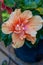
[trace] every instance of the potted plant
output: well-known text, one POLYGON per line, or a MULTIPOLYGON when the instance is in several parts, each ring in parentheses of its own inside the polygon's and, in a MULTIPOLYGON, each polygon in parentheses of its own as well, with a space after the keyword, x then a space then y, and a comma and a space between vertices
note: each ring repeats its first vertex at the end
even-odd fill
MULTIPOLYGON (((42 29, 43 25, 42 27, 43 23, 43 20, 41 16, 43 15, 43 13, 39 11, 41 10, 40 9, 42 10, 42 8, 38 8, 37 7, 36 3, 32 2, 32 6, 33 5, 36 7, 32 7, 30 4, 29 6, 24 4, 24 2, 22 3, 26 6, 20 5, 18 5, 18 2, 16 2, 18 6, 16 6, 16 10, 15 8, 14 12, 12 12, 8 20, 2 24, 2 28, 1 28, 3 33, 8 35, 5 35, 7 36, 3 35, 5 36, 4 41, 7 46, 7 42, 9 46, 9 41, 11 44, 11 40, 12 41, 12 45, 17 56, 21 59, 26 62, 35 62, 39 61, 43 59, 43 51, 42 53, 43 49, 43 27, 42 29), (12 40, 11 39, 12 37, 12 40)), ((19 1, 21 5, 22 2, 23 1, 19 1)))

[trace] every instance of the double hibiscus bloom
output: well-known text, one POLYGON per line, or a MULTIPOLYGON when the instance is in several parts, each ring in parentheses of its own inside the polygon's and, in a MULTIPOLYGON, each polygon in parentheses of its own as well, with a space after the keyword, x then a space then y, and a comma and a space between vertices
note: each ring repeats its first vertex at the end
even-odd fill
POLYGON ((25 41, 26 38, 27 40, 32 42, 32 44, 34 44, 36 40, 36 37, 37 31, 41 29, 42 27, 42 18, 41 17, 37 15, 38 16, 33 16, 31 11, 29 10, 27 10, 23 12, 22 13, 20 9, 16 9, 15 11, 11 13, 9 20, 3 23, 2 26, 2 32, 6 34, 8 34, 12 33, 12 38, 13 44, 11 45, 15 48, 18 48, 22 46, 23 46, 23 45, 25 41))

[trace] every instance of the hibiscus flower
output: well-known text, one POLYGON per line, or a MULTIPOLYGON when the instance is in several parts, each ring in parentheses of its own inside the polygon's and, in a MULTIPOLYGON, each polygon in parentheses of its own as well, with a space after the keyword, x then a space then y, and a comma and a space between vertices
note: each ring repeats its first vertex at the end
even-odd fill
POLYGON ((8 21, 4 22, 2 25, 2 32, 6 34, 8 34, 12 33, 12 40, 13 44, 11 45, 15 48, 18 48, 24 45, 25 39, 27 39, 27 40, 32 42, 32 44, 34 44, 36 40, 36 37, 37 31, 41 29, 42 27, 42 18, 39 16, 38 15, 34 16, 33 16, 31 11, 30 10, 26 10, 23 12, 22 13, 20 9, 15 9, 15 11, 11 13, 10 18, 9 17, 8 21))

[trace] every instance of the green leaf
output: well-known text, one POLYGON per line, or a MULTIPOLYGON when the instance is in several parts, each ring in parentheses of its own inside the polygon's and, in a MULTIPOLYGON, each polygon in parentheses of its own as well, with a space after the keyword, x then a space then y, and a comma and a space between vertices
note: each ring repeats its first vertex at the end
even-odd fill
POLYGON ((37 8, 36 10, 40 12, 41 15, 43 15, 43 8, 41 7, 37 8))
POLYGON ((25 40, 25 44, 30 48, 34 47, 33 46, 31 42, 27 40, 25 40))
POLYGON ((7 20, 8 19, 10 15, 5 11, 4 12, 3 10, 2 15, 3 22, 7 20))
POLYGON ((43 39, 43 28, 40 32, 40 39, 43 39))
POLYGON ((37 34, 36 37, 36 41, 34 45, 36 47, 37 46, 40 39, 42 39, 43 41, 43 29, 40 29, 37 34))
POLYGON ((1 37, 2 33, 1 26, 2 22, 0 25, 0 42, 2 39, 2 35, 1 37))
POLYGON ((38 5, 40 2, 40 0, 35 0, 35 1, 38 5))
POLYGON ((10 45, 12 41, 11 34, 7 35, 6 35, 2 33, 2 39, 4 42, 5 46, 6 46, 10 45))
POLYGON ((40 14, 37 10, 33 9, 32 12, 33 15, 39 15, 40 14))
POLYGON ((27 6, 30 10, 32 8, 33 9, 37 8, 37 3, 33 0, 25 0, 25 6, 27 6))
POLYGON ((37 38, 39 39, 43 39, 43 29, 40 29, 37 34, 37 38))
POLYGON ((5 4, 10 7, 13 7, 15 3, 15 1, 13 0, 4 0, 5 4))

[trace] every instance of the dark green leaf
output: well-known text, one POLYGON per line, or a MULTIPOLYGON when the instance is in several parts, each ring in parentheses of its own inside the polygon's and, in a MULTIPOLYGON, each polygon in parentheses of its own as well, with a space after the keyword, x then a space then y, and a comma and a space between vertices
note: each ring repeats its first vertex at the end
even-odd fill
POLYGON ((33 46, 31 42, 27 40, 25 40, 25 44, 30 48, 34 47, 33 46))
POLYGON ((4 0, 5 4, 10 7, 13 7, 15 3, 14 0, 4 0))
POLYGON ((6 35, 2 33, 2 39, 4 42, 5 46, 6 46, 10 45, 12 41, 11 36, 11 34, 7 35, 6 35))

